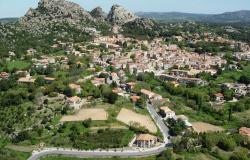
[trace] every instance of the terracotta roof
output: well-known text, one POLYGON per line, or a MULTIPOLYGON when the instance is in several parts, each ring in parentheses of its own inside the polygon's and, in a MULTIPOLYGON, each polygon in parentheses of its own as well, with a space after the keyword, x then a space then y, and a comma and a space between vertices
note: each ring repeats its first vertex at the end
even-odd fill
POLYGON ((239 129, 239 133, 242 135, 245 135, 250 137, 250 128, 243 127, 239 129))
POLYGON ((140 96, 131 96, 130 99, 134 102, 138 101, 140 98, 140 96))
POLYGON ((221 93, 220 93, 213 94, 217 97, 223 97, 225 96, 221 93))
POLYGON ((141 134, 135 139, 138 141, 148 141, 155 140, 158 138, 154 136, 149 134, 141 134))
POLYGON ((165 113, 170 112, 175 112, 173 111, 168 107, 166 106, 162 106, 162 107, 159 108, 165 112, 165 113))
POLYGON ((153 95, 151 96, 155 95, 155 93, 145 89, 141 89, 141 93, 148 95, 153 95))
POLYGON ((128 82, 130 83, 126 83, 126 84, 131 86, 135 86, 137 84, 134 82, 128 82))
POLYGON ((36 80, 30 77, 22 77, 20 78, 19 78, 18 82, 29 83, 34 83, 35 81, 36 80))
POLYGON ((1 72, 0 75, 0 77, 5 78, 9 77, 9 73, 5 72, 1 72))
POLYGON ((77 89, 81 88, 80 85, 79 85, 72 83, 68 85, 70 86, 69 87, 72 89, 77 89))
POLYGON ((68 101, 72 102, 76 102, 81 100, 82 99, 77 96, 72 97, 68 98, 68 101))
POLYGON ((115 88, 111 91, 114 93, 121 93, 122 91, 122 89, 120 88, 115 88))
POLYGON ((111 74, 112 77, 116 77, 117 75, 117 73, 113 72, 111 74))

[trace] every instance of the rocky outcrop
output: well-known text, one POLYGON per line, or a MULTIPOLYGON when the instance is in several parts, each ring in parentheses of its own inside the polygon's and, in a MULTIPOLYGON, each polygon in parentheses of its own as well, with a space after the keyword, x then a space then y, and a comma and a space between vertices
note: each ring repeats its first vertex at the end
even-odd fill
POLYGON ((90 13, 92 17, 98 20, 105 21, 107 17, 107 13, 104 12, 101 7, 97 7, 93 9, 90 13))
POLYGON ((113 24, 118 25, 122 25, 126 23, 134 20, 138 18, 137 16, 136 16, 132 13, 128 11, 122 7, 118 5, 113 5, 109 13, 107 18, 109 22, 111 22, 113 24))
POLYGON ((66 22, 70 24, 75 24, 79 23, 83 21, 94 21, 94 18, 86 11, 79 5, 72 2, 70 2, 63 0, 40 0, 40 1, 37 8, 35 9, 29 9, 25 16, 23 17, 19 20, 20 24, 29 28, 32 28, 37 27, 35 28, 45 27, 51 23, 66 22))
POLYGON ((84 31, 89 27, 94 28, 104 28, 107 30, 111 25, 118 26, 114 28, 122 28, 125 24, 132 25, 138 27, 152 28, 153 23, 149 20, 140 18, 136 16, 122 7, 118 5, 113 5, 108 15, 103 11, 101 7, 97 7, 90 12, 86 11, 79 5, 75 3, 64 0, 40 0, 37 9, 29 9, 27 13, 21 19, 20 17, 19 23, 21 27, 34 33, 49 33, 51 27, 67 24, 75 27, 79 30, 84 31))
POLYGON ((152 20, 145 18, 138 18, 134 20, 127 23, 126 25, 132 25, 132 26, 141 28, 146 29, 152 30, 155 25, 155 24, 152 20))

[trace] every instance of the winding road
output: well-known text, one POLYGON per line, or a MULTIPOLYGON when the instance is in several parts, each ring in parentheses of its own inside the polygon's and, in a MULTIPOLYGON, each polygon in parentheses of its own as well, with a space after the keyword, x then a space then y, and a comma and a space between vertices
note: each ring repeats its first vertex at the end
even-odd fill
POLYGON ((169 129, 168 128, 164 123, 161 118, 157 113, 155 109, 151 104, 147 104, 147 109, 151 116, 154 120, 160 130, 161 131, 164 138, 164 142, 159 146, 152 148, 148 149, 132 150, 104 150, 100 150, 82 151, 70 149, 56 148, 47 148, 40 151, 34 151, 31 157, 27 160, 38 160, 42 157, 49 155, 61 155, 69 157, 87 158, 116 157, 145 157, 155 155, 160 153, 165 150, 166 146, 171 142, 168 139, 169 135, 168 133, 169 129))

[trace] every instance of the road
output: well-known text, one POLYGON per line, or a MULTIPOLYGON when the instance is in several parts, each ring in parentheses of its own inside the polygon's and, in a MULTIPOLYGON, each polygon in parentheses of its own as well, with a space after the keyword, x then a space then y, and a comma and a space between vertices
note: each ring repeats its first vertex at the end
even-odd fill
POLYGON ((164 138, 164 142, 167 146, 168 143, 170 143, 168 137, 170 136, 169 133, 169 129, 164 123, 162 119, 158 114, 155 109, 151 104, 147 103, 147 109, 151 116, 154 120, 161 132, 164 138))
POLYGON ((161 145, 161 146, 147 150, 141 151, 99 151, 98 150, 94 151, 81 151, 66 149, 62 149, 52 148, 48 149, 38 152, 34 152, 30 158, 27 160, 37 160, 41 158, 42 157, 49 155, 61 155, 69 157, 88 158, 92 158, 115 157, 125 157, 123 158, 130 157, 145 157, 155 155, 165 150, 165 145, 161 145))
POLYGON ((154 120, 160 130, 161 131, 164 138, 164 141, 160 146, 148 149, 142 150, 132 150, 116 151, 112 150, 108 151, 102 150, 82 151, 68 149, 58 148, 48 148, 41 151, 34 151, 31 157, 27 160, 37 160, 41 158, 42 157, 49 155, 61 155, 69 157, 89 158, 108 157, 145 157, 155 155, 160 153, 165 150, 166 146, 166 145, 170 143, 168 139, 169 135, 168 132, 169 130, 162 120, 160 116, 159 116, 154 108, 151 104, 147 104, 147 109, 151 116, 154 120))

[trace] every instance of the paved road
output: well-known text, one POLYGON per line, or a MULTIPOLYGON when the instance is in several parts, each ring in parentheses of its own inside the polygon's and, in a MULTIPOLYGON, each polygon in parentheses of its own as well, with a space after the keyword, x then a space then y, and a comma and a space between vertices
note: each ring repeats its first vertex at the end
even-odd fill
POLYGON ((154 120, 160 130, 161 131, 164 138, 164 142, 166 145, 171 142, 170 141, 168 138, 170 136, 169 133, 169 129, 164 123, 162 119, 157 113, 155 109, 151 104, 147 104, 147 109, 149 112, 151 116, 154 120))
POLYGON ((120 151, 102 151, 98 150, 92 151, 82 151, 66 149, 58 148, 51 148, 45 149, 41 151, 34 151, 32 155, 28 160, 37 160, 42 157, 49 155, 61 155, 71 157, 87 158, 98 157, 116 157, 114 156, 121 157, 145 157, 158 154, 163 151, 165 150, 167 144, 169 144, 169 140, 168 139, 169 135, 168 133, 169 129, 167 127, 163 122, 161 118, 157 113, 153 106, 149 104, 147 104, 147 109, 162 133, 164 138, 164 143, 160 146, 148 149, 142 150, 134 150, 128 151, 130 150, 120 151))
POLYGON ((121 157, 125 157, 123 158, 130 157, 145 157, 158 154, 165 150, 165 145, 162 145, 156 148, 153 148, 149 150, 139 151, 102 151, 82 151, 72 150, 60 149, 52 148, 35 153, 33 153, 31 157, 27 160, 37 160, 42 157, 49 155, 61 155, 69 157, 88 158, 93 158, 112 157, 116 157, 114 156, 121 157))

